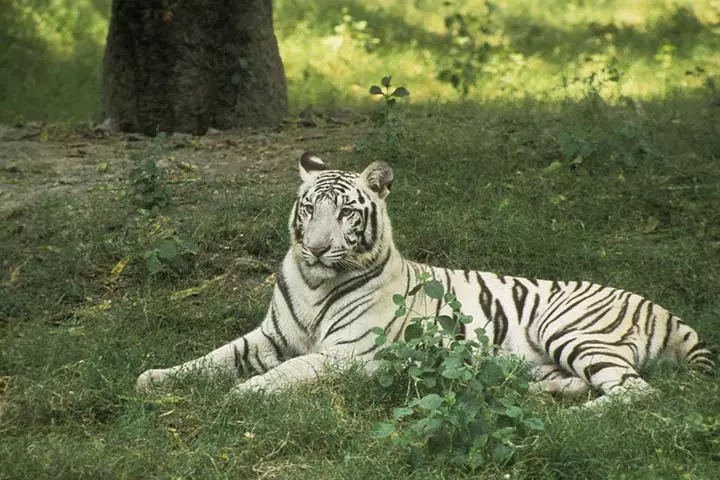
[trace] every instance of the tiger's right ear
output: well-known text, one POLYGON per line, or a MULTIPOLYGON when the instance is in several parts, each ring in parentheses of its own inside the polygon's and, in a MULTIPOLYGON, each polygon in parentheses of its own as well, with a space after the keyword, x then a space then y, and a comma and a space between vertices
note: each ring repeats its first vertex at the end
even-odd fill
POLYGON ((305 182, 311 181, 321 172, 330 169, 320 158, 310 151, 306 151, 301 156, 299 162, 299 168, 301 179, 305 182))

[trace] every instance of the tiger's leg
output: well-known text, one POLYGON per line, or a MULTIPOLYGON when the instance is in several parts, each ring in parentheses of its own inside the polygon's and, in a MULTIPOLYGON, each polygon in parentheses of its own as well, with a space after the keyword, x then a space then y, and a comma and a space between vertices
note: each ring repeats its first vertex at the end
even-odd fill
POLYGON ((642 379, 637 371, 631 356, 625 355, 623 351, 616 348, 593 346, 576 356, 571 366, 573 370, 603 394, 600 398, 584 403, 584 407, 597 407, 615 401, 620 401, 624 403, 628 403, 637 398, 657 392, 646 381, 642 379))
POLYGON ((533 394, 542 392, 570 397, 578 397, 587 394, 590 389, 590 385, 581 378, 570 374, 555 364, 547 364, 539 366, 535 369, 534 374, 535 381, 530 383, 528 392, 533 394))
POLYGON ((232 374, 241 378, 257 373, 264 373, 281 363, 280 352, 276 343, 258 327, 246 335, 235 340, 201 357, 170 368, 148 370, 142 373, 137 380, 136 387, 137 391, 146 392, 151 391, 153 387, 176 375, 198 371, 204 374, 232 374))

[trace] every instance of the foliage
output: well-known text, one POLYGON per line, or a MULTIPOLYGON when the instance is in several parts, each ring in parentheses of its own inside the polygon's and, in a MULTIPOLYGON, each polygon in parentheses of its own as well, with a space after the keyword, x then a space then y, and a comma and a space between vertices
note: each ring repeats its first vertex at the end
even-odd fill
POLYGON ((188 271, 191 259, 198 254, 198 247, 194 242, 179 235, 171 224, 170 219, 160 214, 160 209, 170 204, 170 189, 167 183, 165 170, 157 164, 167 157, 167 135, 161 131, 148 147, 129 155, 132 164, 128 177, 128 183, 131 201, 139 208, 135 226, 147 232, 147 239, 143 243, 142 251, 121 259, 112 271, 118 276, 124 269, 128 262, 137 257, 143 258, 149 275, 154 276, 162 272, 184 273, 188 271))
POLYGON ((160 207, 166 206, 170 200, 170 191, 165 179, 164 170, 157 165, 159 160, 168 154, 165 145, 167 135, 162 132, 157 135, 153 144, 149 147, 140 151, 134 152, 130 155, 132 166, 128 176, 128 181, 133 202, 139 207, 157 213, 160 207))
POLYGON ((384 100, 381 116, 375 116, 377 126, 382 126, 385 130, 385 154, 386 158, 390 159, 395 157, 396 149, 398 138, 397 131, 399 122, 398 119, 391 115, 391 111, 399 98, 409 97, 410 93, 404 86, 393 87, 391 84, 392 77, 388 75, 381 79, 381 86, 373 85, 369 88, 369 93, 374 96, 382 96, 384 100))
POLYGON ((498 28, 495 24, 494 14, 498 7, 495 3, 486 0, 484 7, 479 10, 466 11, 454 2, 445 0, 444 5, 453 7, 453 11, 444 18, 444 22, 450 47, 446 55, 439 60, 440 69, 437 78, 442 82, 450 83, 452 87, 461 93, 462 97, 466 97, 477 81, 482 66, 488 59, 493 48, 492 38, 497 32, 498 28))
MULTIPOLYGON (((476 329, 476 339, 466 339, 461 333, 463 326, 472 322, 472 317, 461 313, 462 305, 452 293, 444 291, 443 285, 423 272, 418 278, 419 283, 404 296, 397 294, 392 298, 397 306, 396 317, 401 318, 407 316, 409 298, 421 293, 440 302, 440 309, 448 305, 452 310, 452 315, 418 316, 412 318, 404 333, 404 340, 388 343, 375 357, 380 361, 379 382, 386 388, 399 381, 407 383, 408 397, 404 405, 394 410, 392 423, 377 423, 373 432, 374 437, 384 438, 395 434, 394 445, 430 453, 441 463, 448 463, 457 467, 475 469, 491 462, 506 462, 516 450, 519 439, 531 432, 544 429, 543 422, 522 408, 518 400, 520 395, 527 392, 528 384, 522 373, 522 363, 507 357, 497 357, 493 355, 495 349, 482 328, 476 329)), ((375 327, 376 343, 383 345, 387 343, 384 328, 375 327)))
POLYGON ((378 46, 381 42, 380 38, 375 37, 370 29, 366 20, 355 20, 346 7, 343 6, 341 22, 334 27, 334 32, 343 38, 347 37, 352 42, 356 45, 364 49, 368 53, 372 53, 378 46))

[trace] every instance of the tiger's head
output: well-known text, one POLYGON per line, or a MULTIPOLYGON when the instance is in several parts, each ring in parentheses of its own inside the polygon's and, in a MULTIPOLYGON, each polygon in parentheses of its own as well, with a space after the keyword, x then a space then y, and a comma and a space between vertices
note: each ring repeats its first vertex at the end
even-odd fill
POLYGON ((373 162, 361 173, 329 169, 322 160, 311 152, 306 152, 300 157, 299 168, 302 181, 289 221, 293 255, 302 269, 319 279, 327 279, 349 271, 364 270, 374 263, 385 247, 392 244, 390 225, 385 202, 394 178, 393 169, 385 162, 373 162))

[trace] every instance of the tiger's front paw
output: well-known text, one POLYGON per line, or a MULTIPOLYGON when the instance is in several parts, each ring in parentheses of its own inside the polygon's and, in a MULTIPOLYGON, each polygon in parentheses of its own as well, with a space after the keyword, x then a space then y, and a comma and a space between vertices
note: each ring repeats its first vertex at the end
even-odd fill
POLYGON ((169 375, 162 369, 150 369, 142 373, 138 378, 136 382, 136 390, 140 393, 150 393, 154 391, 156 385, 163 382, 169 375))

